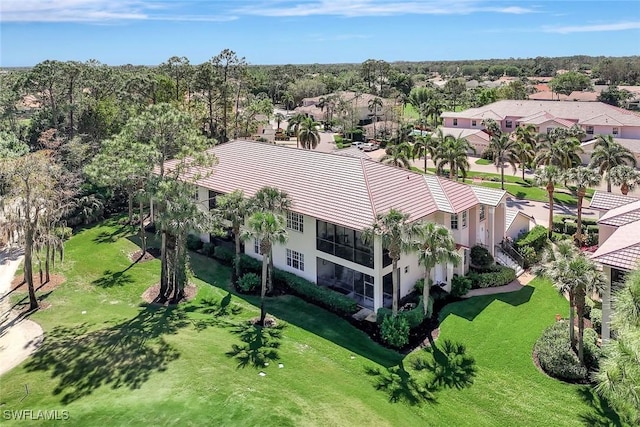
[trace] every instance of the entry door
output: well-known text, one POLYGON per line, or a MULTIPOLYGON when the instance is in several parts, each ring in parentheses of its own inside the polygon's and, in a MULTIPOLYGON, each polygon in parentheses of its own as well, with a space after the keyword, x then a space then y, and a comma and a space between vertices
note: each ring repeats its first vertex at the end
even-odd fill
POLYGON ((479 235, 479 243, 486 246, 486 235, 485 224, 484 222, 480 224, 479 235))

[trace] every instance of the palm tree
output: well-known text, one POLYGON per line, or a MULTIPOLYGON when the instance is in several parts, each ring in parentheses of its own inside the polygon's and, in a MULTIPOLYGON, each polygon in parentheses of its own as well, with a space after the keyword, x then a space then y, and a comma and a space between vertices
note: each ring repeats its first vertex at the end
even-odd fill
POLYGON ((373 122, 374 126, 373 139, 376 139, 377 135, 376 128, 378 109, 381 109, 383 105, 382 99, 378 97, 373 97, 375 98, 370 99, 368 103, 368 107, 369 111, 373 113, 373 122))
POLYGON ((437 265, 443 263, 452 263, 456 266, 462 260, 456 249, 455 241, 449 230, 445 227, 432 222, 425 222, 421 225, 421 229, 417 243, 417 248, 419 252, 419 262, 425 269, 423 295, 424 314, 427 314, 430 291, 430 280, 431 270, 437 265))
POLYGON ((593 152, 591 156, 590 167, 594 167, 599 169, 600 174, 606 177, 607 185, 607 191, 611 193, 611 179, 610 172, 613 167, 622 165, 626 165, 636 167, 636 160, 632 153, 625 147, 616 142, 611 135, 599 135, 594 147, 593 152))
POLYGON ((597 185, 601 182, 602 178, 600 174, 596 170, 583 166, 579 166, 566 171, 564 175, 564 181, 576 184, 577 204, 577 221, 576 242, 579 247, 582 243, 582 208, 584 197, 586 193, 586 189, 597 185))
POLYGON ((298 131, 298 139, 303 149, 315 149, 320 141, 320 136, 316 126, 320 125, 311 118, 307 118, 301 122, 298 131))
POLYGON ((241 253, 240 236, 241 226, 244 224, 245 218, 250 212, 251 206, 250 200, 244 197, 244 192, 237 190, 228 194, 217 197, 217 214, 224 219, 230 222, 235 241, 235 258, 232 282, 235 283, 240 276, 240 265, 239 260, 241 253))
POLYGON ((629 191, 633 191, 636 186, 640 185, 640 172, 629 166, 625 165, 614 166, 609 172, 609 175, 612 183, 617 186, 620 186, 621 193, 624 195, 627 195, 629 191))
POLYGON ((382 249, 387 249, 393 265, 392 271, 393 296, 392 301, 392 314, 397 316, 398 308, 399 273, 397 264, 402 253, 407 253, 415 250, 415 241, 420 232, 420 228, 417 224, 409 222, 409 215, 393 208, 384 214, 377 214, 372 225, 363 231, 362 238, 365 243, 372 243, 376 237, 381 238, 382 249))
POLYGON ((553 222, 553 215, 554 201, 553 196, 555 189, 555 185, 561 177, 561 175, 557 167, 553 165, 550 165, 543 168, 539 168, 536 172, 534 178, 534 184, 540 186, 545 185, 549 198, 549 214, 548 237, 552 238, 553 222))
POLYGON ((562 170, 568 169, 581 163, 579 155, 583 150, 580 146, 580 140, 574 136, 570 135, 566 129, 556 128, 545 134, 539 135, 536 147, 537 154, 533 161, 537 166, 544 165, 553 165, 562 170))
POLYGON ((413 148, 413 151, 416 157, 424 157, 424 173, 427 174, 427 155, 431 155, 432 159, 434 157, 435 139, 433 139, 431 134, 425 134, 427 135, 416 136, 416 141, 413 148))
MULTIPOLYGON (((258 190, 250 202, 250 212, 271 212, 280 215, 284 215, 287 209, 291 208, 291 200, 286 192, 280 190, 274 187, 265 186, 258 190)), ((267 286, 270 291, 272 288, 273 268, 273 261, 272 254, 268 253, 269 261, 267 276, 267 286)))
POLYGON ((281 122, 285 120, 285 116, 281 113, 279 113, 279 112, 275 114, 274 118, 276 121, 277 125, 277 129, 280 129, 280 126, 281 122))
POLYGON ((466 178, 467 172, 469 170, 468 151, 476 152, 466 139, 460 137, 456 138, 451 135, 447 135, 441 142, 440 140, 433 159, 438 173, 441 174, 445 166, 449 164, 449 178, 458 180, 458 169, 462 172, 463 178, 466 178))
POLYGON ((438 126, 440 121, 440 117, 442 113, 444 108, 444 104, 439 96, 433 96, 429 101, 426 106, 426 113, 431 116, 434 128, 438 126))
POLYGON ((387 147, 386 153, 380 160, 381 163, 387 164, 407 169, 410 169, 411 165, 408 153, 412 151, 412 147, 407 143, 402 143, 387 147))
POLYGON ((532 124, 518 127, 515 132, 516 146, 516 156, 522 169, 522 179, 525 180, 525 166, 529 165, 535 157, 535 145, 536 143, 535 128, 532 124))
POLYGON ((287 91, 283 93, 281 100, 283 102, 285 109, 288 114, 289 111, 289 107, 296 101, 291 93, 287 91))
POLYGON ((501 175, 501 189, 504 190, 504 168, 507 163, 512 166, 515 174, 516 170, 517 156, 517 145, 515 140, 511 139, 509 134, 503 133, 499 133, 492 136, 489 148, 493 156, 496 168, 500 169, 501 175))
POLYGON ((298 131, 301 123, 307 118, 304 114, 300 113, 299 113, 297 114, 296 114, 288 120, 288 124, 287 131, 289 132, 293 132, 296 136, 297 149, 298 147, 299 149, 299 142, 298 131))
POLYGON ((285 244, 288 238, 285 227, 286 221, 283 216, 268 211, 266 212, 256 212, 251 215, 248 220, 246 229, 242 233, 242 240, 254 239, 259 242, 260 250, 263 255, 262 265, 261 288, 260 319, 259 324, 263 327, 266 316, 265 299, 267 288, 267 282, 268 266, 272 259, 272 248, 274 244, 285 244))

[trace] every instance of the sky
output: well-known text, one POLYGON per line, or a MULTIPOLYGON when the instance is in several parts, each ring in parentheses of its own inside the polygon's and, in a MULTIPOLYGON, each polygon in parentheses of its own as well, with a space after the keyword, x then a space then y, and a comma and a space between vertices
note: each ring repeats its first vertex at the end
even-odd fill
POLYGON ((370 58, 390 61, 412 61, 548 57, 573 55, 612 56, 640 55, 640 0, 617 1, 527 0, 497 1, 469 0, 119 0, 1 0, 0 5, 0 67, 31 66, 46 59, 87 61, 92 58, 109 65, 133 64, 158 65, 173 56, 186 56, 192 64, 202 63, 228 47, 253 64, 358 63, 370 58))

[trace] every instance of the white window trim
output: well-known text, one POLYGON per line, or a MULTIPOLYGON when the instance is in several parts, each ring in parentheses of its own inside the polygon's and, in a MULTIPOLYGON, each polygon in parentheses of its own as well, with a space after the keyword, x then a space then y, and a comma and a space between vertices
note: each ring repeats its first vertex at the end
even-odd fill
POLYGON ((258 239, 254 239, 254 253, 255 253, 259 255, 263 255, 260 250, 260 245, 258 239))
POLYGON ((463 229, 467 227, 468 225, 468 214, 466 210, 462 212, 462 227, 463 229))
POLYGON ((304 231, 304 216, 299 213, 291 211, 287 211, 287 217, 286 219, 287 223, 286 225, 289 229, 303 233, 304 231))
POLYGON ((450 226, 451 230, 458 230, 459 228, 459 219, 458 214, 451 214, 450 217, 450 226), (455 226, 454 228, 454 224, 455 222, 455 226))
POLYGON ((286 251, 286 258, 287 266, 300 271, 304 271, 304 254, 287 248, 286 251))
POLYGON ((484 205, 480 205, 479 210, 479 221, 484 221, 486 218, 486 206, 484 205))

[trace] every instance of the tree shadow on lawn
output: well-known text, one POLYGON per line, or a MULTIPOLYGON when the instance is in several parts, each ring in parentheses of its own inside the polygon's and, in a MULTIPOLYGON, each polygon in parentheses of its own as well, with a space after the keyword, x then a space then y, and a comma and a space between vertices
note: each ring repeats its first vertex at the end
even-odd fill
POLYGON ((235 358, 238 362, 237 368, 245 368, 250 365, 256 368, 264 368, 270 362, 279 360, 280 358, 278 351, 283 330, 286 325, 280 324, 273 326, 265 327, 249 322, 234 325, 231 329, 232 333, 238 335, 243 344, 239 345, 236 344, 232 345, 232 349, 225 354, 229 357, 235 358))
MULTIPOLYGON (((106 231, 101 231, 93 240, 94 243, 102 244, 103 243, 111 243, 115 242, 119 239, 130 235, 136 232, 137 228, 135 225, 120 225, 118 228, 110 232, 106 231)), ((107 221, 102 224, 105 226, 113 227, 119 225, 117 218, 107 221)))
POLYGON ((25 367, 28 372, 39 371, 51 371, 51 378, 58 378, 58 383, 53 391, 53 395, 62 395, 61 403, 67 404, 90 394, 101 386, 109 385, 114 389, 125 387, 136 390, 149 378, 152 373, 165 371, 169 363, 179 358, 179 352, 164 339, 162 335, 175 334, 179 330, 191 324, 180 307, 160 307, 145 305, 135 317, 102 329, 90 330, 92 325, 86 324, 70 327, 59 326, 47 333, 43 344, 34 354, 25 367))
POLYGON ((114 272, 108 269, 103 272, 103 276, 93 281, 92 284, 104 288, 109 288, 117 286, 121 287, 129 284, 133 283, 133 278, 129 273, 125 273, 135 264, 132 264, 124 270, 118 272, 114 272))
POLYGON ((437 392, 445 388, 454 388, 460 390, 472 385, 477 372, 477 366, 474 358, 466 354, 466 348, 463 344, 445 340, 438 346, 434 341, 430 339, 430 346, 424 348, 424 353, 411 363, 412 373, 406 370, 403 363, 383 371, 378 368, 368 367, 364 369, 368 375, 375 377, 375 388, 388 394, 389 401, 394 403, 402 401, 412 405, 419 405, 423 403, 437 404, 437 392), (426 372, 426 377, 418 376, 422 372, 426 372))
POLYGON ((610 406, 607 400, 596 393, 592 387, 588 386, 583 386, 577 389, 577 392, 580 397, 592 410, 588 412, 579 414, 579 417, 585 426, 596 427, 622 426, 626 424, 621 419, 620 415, 610 406))
POLYGON ((466 319, 472 321, 486 308, 495 301, 501 301, 509 304, 513 306, 518 306, 528 302, 533 294, 535 289, 528 285, 517 291, 506 293, 471 297, 458 302, 453 303, 444 308, 441 317, 440 322, 444 321, 448 315, 456 315, 466 319))

